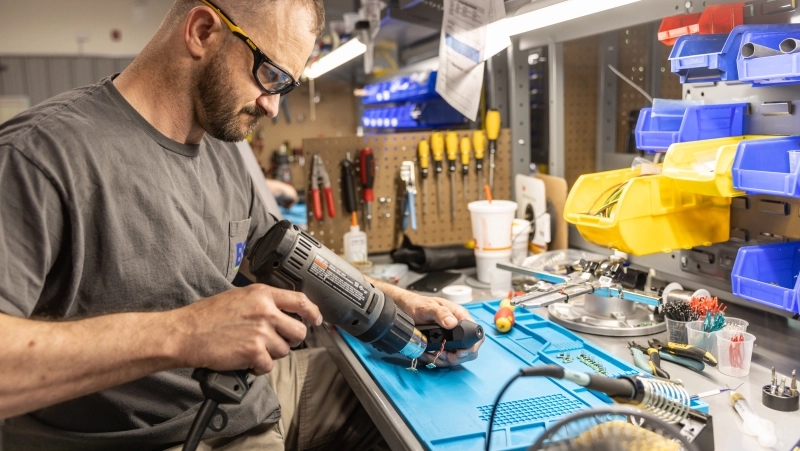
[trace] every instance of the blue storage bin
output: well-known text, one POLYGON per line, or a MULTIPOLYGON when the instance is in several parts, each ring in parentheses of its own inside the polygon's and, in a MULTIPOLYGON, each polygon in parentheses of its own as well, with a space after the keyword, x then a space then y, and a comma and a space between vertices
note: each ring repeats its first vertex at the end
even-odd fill
POLYGON ((690 106, 681 114, 678 108, 654 115, 653 108, 645 108, 641 110, 637 123, 635 131, 636 144, 638 149, 653 152, 665 152, 673 143, 719 138, 743 135, 744 111, 748 107, 747 103, 690 106))
POLYGON ((800 282, 797 277, 800 272, 800 242, 743 247, 739 250, 732 273, 732 282, 733 294, 744 299, 799 314, 797 302, 800 291, 800 282))
POLYGON ((729 81, 740 80, 739 67, 737 63, 742 43, 747 41, 743 41, 743 34, 748 32, 776 30, 786 25, 741 25, 734 28, 729 35, 720 34, 704 35, 686 35, 678 38, 670 55, 671 71, 679 75, 682 83, 729 81))
POLYGON ((362 97, 362 103, 366 105, 370 105, 386 103, 397 103, 411 101, 421 101, 440 97, 435 89, 437 74, 436 70, 427 74, 421 73, 410 76, 399 77, 389 81, 367 85, 364 88, 366 92, 366 96, 362 97))
POLYGON ((394 107, 374 108, 365 110, 362 116, 362 126, 366 128, 381 129, 413 129, 446 127, 466 124, 466 118, 442 99, 433 99, 425 102, 413 102, 394 107))
POLYGON ((800 189, 798 189, 798 173, 800 173, 800 164, 792 168, 790 152, 800 151, 800 136, 793 136, 779 138, 743 141, 739 144, 732 167, 732 176, 734 189, 745 191, 749 194, 768 194, 789 197, 800 197, 800 189))
MULTIPOLYGON (((741 56, 740 51, 737 60, 739 80, 751 82, 754 87, 791 84, 800 83, 800 54, 796 53, 746 59, 741 56)), ((786 24, 772 27, 766 30, 753 30, 744 32, 741 41, 743 46, 746 43, 752 43, 778 50, 781 42, 787 38, 800 39, 800 24, 786 24)))

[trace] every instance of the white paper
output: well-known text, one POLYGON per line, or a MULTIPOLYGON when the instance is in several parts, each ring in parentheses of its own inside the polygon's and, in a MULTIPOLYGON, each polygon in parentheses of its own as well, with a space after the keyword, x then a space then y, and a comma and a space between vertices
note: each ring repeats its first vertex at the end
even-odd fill
POLYGON ((501 50, 502 40, 491 39, 491 45, 487 48, 487 25, 505 17, 504 0, 444 0, 444 16, 440 41, 439 64, 436 87, 436 91, 454 108, 473 122, 477 116, 486 59, 501 50))

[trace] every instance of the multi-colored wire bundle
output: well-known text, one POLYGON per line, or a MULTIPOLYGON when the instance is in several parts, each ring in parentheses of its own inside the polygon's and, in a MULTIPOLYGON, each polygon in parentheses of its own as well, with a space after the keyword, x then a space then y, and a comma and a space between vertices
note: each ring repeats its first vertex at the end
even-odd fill
POLYGON ((687 302, 680 300, 672 300, 664 304, 663 311, 666 317, 671 320, 685 322, 694 321, 699 319, 699 314, 691 308, 691 305, 687 302))
POLYGON ((625 188, 630 181, 627 181, 610 188, 603 192, 591 206, 587 214, 593 216, 598 216, 607 218, 610 217, 612 207, 617 204, 625 188), (601 207, 596 211, 591 211, 609 190, 611 193, 606 199, 601 207))
POLYGON ((690 304, 691 309, 698 314, 698 318, 703 318, 703 331, 708 333, 722 330, 725 326, 725 321, 724 312, 728 308, 718 301, 718 297, 706 297, 700 298, 692 297, 690 304))

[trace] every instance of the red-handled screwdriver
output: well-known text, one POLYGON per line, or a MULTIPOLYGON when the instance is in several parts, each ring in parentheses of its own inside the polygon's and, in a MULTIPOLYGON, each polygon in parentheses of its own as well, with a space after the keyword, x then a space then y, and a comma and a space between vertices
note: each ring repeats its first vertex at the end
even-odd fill
POLYGON ((371 207, 374 197, 373 189, 374 183, 374 175, 375 167, 373 151, 371 148, 365 148, 361 150, 360 157, 360 169, 363 192, 363 198, 365 205, 365 221, 367 230, 371 229, 371 222, 372 218, 371 207))

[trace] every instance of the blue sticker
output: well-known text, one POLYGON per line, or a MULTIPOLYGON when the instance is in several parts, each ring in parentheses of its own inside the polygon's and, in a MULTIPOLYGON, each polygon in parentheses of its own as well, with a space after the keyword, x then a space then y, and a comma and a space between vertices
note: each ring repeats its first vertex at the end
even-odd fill
POLYGON ((236 245, 236 258, 235 263, 234 272, 238 271, 244 256, 245 245, 246 241, 242 241, 244 242, 238 243, 236 245))

